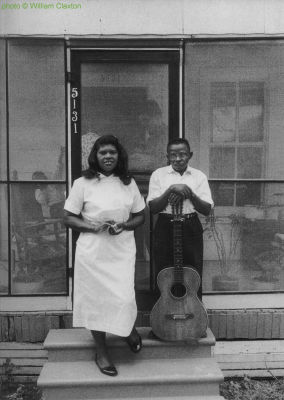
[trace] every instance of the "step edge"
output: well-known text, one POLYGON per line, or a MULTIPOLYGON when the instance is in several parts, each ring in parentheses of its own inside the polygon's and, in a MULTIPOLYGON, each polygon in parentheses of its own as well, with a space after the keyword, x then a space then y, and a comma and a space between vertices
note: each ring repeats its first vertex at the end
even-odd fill
MULTIPOLYGON (((163 375, 158 376, 154 375, 143 377, 132 377, 128 378, 124 374, 123 379, 120 375, 119 379, 114 379, 111 377, 107 377, 102 374, 96 376, 91 380, 85 380, 80 378, 76 380, 59 382, 57 379, 48 379, 48 376, 43 376, 44 374, 48 375, 49 370, 54 363, 58 368, 58 364, 62 365, 62 370, 66 372, 66 367, 64 370, 64 365, 72 366, 76 367, 76 362, 49 362, 44 365, 41 373, 38 379, 38 385, 41 387, 66 387, 74 385, 85 386, 103 385, 106 383, 119 386, 127 384, 127 385, 144 384, 146 383, 151 384, 155 384, 164 383, 166 378, 171 380, 168 382, 177 383, 196 383, 201 382, 220 383, 224 381, 224 376, 216 361, 209 358, 210 366, 211 371, 209 375, 199 374, 198 373, 194 376, 187 376, 183 375, 181 376, 175 375, 170 377, 163 375)), ((83 362, 86 365, 92 365, 92 362, 83 362)), ((177 363, 180 360, 176 359, 177 363)), ((174 360, 168 360, 172 362, 174 360)), ((82 362, 77 362, 81 364, 82 362)))
MULTIPOLYGON (((148 378, 141 378, 126 379, 116 380, 110 377, 109 380, 105 379, 90 381, 78 381, 54 383, 53 381, 48 381, 44 382, 39 378, 37 382, 37 386, 43 389, 46 388, 56 388, 79 387, 83 387, 104 386, 108 383, 108 386, 118 387, 125 386, 134 386, 138 384, 143 385, 147 384, 150 385, 157 385, 165 383, 165 379, 161 377, 159 380, 159 377, 150 379, 148 378)), ((205 377, 201 377, 197 379, 192 379, 189 377, 180 377, 174 380, 167 380, 167 383, 172 385, 177 384, 203 384, 208 383, 213 384, 215 383, 219 385, 219 383, 223 382, 223 376, 207 376, 205 377)))
MULTIPOLYGON (((74 342, 72 343, 56 343, 44 345, 44 350, 50 351, 54 350, 63 349, 74 349, 79 348, 77 349, 89 348, 87 349, 95 348, 95 344, 93 343, 85 343, 74 342)), ((170 342, 166 342, 158 345, 153 343, 149 343, 145 340, 142 339, 143 343, 143 347, 148 348, 175 348, 187 346, 187 344, 185 343, 181 343, 173 345, 174 344, 167 344, 170 342)), ((127 348, 127 344, 121 343, 117 343, 113 344, 111 343, 107 346, 110 348, 127 348)), ((199 344, 195 345, 191 344, 187 347, 198 348, 204 348, 213 347, 213 345, 201 345, 199 344)))
MULTIPOLYGON (((166 396, 159 396, 151 397, 151 400, 224 400, 226 399, 222 396, 216 395, 209 395, 211 394, 205 395, 197 395, 199 394, 188 397, 190 396, 178 396, 180 397, 166 396)), ((136 398, 132 400, 149 400, 149 397, 134 397, 136 398)), ((122 397, 118 399, 121 400, 130 400, 130 398, 128 397, 122 397)), ((91 400, 106 400, 106 398, 100 398, 94 398, 91 400)), ((110 400, 115 400, 113 397, 108 399, 110 400)), ((75 400, 83 400, 78 398, 79 399, 72 399, 75 400)))
MULTIPOLYGON (((146 332, 150 333, 150 328, 142 328, 145 330, 139 334, 142 336, 143 344, 148 347, 178 347, 186 345, 193 347, 197 346, 200 347, 211 347, 216 344, 216 340, 210 329, 207 330, 207 337, 199 339, 196 341, 165 341, 152 339, 147 337, 146 332)), ((77 340, 70 342, 64 342, 57 340, 52 337, 52 332, 57 332, 64 336, 64 333, 68 334, 71 330, 76 329, 80 330, 81 332, 85 330, 84 328, 75 328, 71 329, 54 329, 50 330, 43 344, 44 349, 48 350, 54 348, 54 349, 61 348, 77 347, 77 346, 81 348, 85 347, 89 348, 95 346, 89 339, 81 340, 77 340)), ((109 335, 110 343, 110 347, 122 347, 126 346, 122 338, 117 337, 113 335, 109 335)), ((138 328, 138 332, 143 330, 138 328)))

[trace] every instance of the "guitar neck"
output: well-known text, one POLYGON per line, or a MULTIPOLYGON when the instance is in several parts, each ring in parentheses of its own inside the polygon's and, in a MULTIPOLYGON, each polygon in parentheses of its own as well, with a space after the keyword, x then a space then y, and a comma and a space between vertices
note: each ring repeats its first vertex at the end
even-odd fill
POLYGON ((173 223, 173 257, 175 272, 174 270, 175 280, 177 282, 183 282, 183 222, 180 220, 174 220, 173 223))

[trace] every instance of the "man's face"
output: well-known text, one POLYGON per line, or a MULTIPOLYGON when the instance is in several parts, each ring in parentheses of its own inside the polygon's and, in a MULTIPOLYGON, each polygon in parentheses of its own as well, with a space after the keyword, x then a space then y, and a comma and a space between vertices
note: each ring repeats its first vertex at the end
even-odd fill
POLYGON ((192 155, 192 154, 186 145, 182 143, 180 144, 169 145, 168 152, 167 156, 170 163, 175 171, 180 172, 184 172, 187 167, 189 161, 192 155))

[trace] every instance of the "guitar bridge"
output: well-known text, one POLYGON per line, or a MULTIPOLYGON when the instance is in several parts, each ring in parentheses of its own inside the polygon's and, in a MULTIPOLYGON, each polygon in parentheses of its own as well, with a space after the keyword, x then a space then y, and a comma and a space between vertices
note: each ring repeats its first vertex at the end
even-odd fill
POLYGON ((192 319, 194 318, 194 314, 193 313, 190 313, 186 314, 166 314, 166 317, 167 319, 176 320, 174 321, 179 320, 183 320, 192 319))

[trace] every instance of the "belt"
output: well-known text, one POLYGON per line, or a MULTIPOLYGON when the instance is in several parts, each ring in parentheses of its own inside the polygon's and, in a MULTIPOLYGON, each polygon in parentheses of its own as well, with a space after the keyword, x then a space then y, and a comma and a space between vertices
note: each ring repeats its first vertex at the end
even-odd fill
MULTIPOLYGON (((184 214, 183 213, 181 217, 185 219, 190 219, 197 216, 197 213, 195 212, 192 213, 184 214)), ((159 216, 166 218, 172 219, 174 216, 173 214, 169 213, 159 213, 159 216)))

